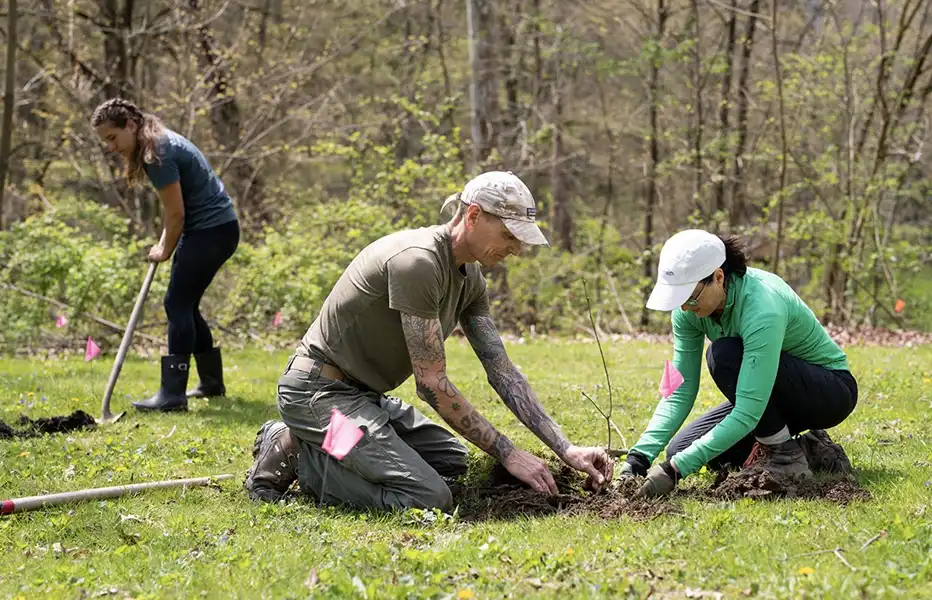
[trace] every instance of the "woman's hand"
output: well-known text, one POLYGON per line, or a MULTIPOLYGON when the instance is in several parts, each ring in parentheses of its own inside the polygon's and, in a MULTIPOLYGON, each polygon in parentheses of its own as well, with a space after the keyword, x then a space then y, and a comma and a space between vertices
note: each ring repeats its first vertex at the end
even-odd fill
POLYGON ((171 257, 171 252, 167 252, 161 242, 160 243, 153 245, 148 252, 148 261, 157 263, 166 261, 171 257))

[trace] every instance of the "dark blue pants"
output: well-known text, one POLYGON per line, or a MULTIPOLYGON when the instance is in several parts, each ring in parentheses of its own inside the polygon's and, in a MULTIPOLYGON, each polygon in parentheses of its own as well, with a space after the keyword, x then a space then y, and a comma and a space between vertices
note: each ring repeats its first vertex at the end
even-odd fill
POLYGON ((164 306, 168 319, 168 353, 185 355, 207 352, 213 348, 213 340, 211 332, 199 309, 199 304, 204 293, 221 266, 231 257, 238 245, 240 234, 238 220, 210 228, 183 233, 174 252, 169 284, 164 300, 164 306))
MULTIPOLYGON (((811 429, 826 429, 837 425, 850 415, 857 403, 858 391, 856 380, 848 371, 830 370, 782 352, 771 397, 758 425, 751 433, 722 454, 709 461, 709 469, 721 469, 729 467, 740 467, 747 458, 757 437, 764 437, 775 434, 786 426, 792 435, 811 429)), ((731 412, 735 403, 738 376, 743 356, 743 341, 739 338, 722 338, 712 343, 707 351, 707 363, 713 379, 727 400, 684 427, 671 441, 666 450, 668 459, 682 451, 717 425, 731 412)))

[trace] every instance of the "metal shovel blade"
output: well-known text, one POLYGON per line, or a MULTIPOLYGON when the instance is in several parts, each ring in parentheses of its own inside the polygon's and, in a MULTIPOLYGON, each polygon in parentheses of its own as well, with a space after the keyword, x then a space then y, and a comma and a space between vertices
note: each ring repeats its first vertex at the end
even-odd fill
POLYGON ((108 411, 102 414, 99 418, 95 418, 95 422, 98 424, 110 424, 114 423, 118 420, 125 415, 125 411, 120 412, 115 414, 111 413, 108 409, 108 411))
POLYGON ((140 315, 158 264, 153 262, 150 266, 141 288, 128 324, 123 336, 104 394, 101 407, 101 416, 95 421, 99 424, 108 424, 117 422, 126 412, 114 414, 110 411, 110 400, 128 350, 134 330, 140 315))

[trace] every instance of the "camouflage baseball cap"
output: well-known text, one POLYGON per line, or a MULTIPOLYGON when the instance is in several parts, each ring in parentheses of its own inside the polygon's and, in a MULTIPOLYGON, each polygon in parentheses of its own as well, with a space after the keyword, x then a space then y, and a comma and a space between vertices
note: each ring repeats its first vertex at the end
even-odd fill
POLYGON ((459 196, 462 203, 478 205, 483 211, 499 217, 511 233, 523 243, 531 245, 550 245, 536 223, 536 203, 530 191, 520 178, 510 172, 491 171, 482 174, 469 181, 459 196))

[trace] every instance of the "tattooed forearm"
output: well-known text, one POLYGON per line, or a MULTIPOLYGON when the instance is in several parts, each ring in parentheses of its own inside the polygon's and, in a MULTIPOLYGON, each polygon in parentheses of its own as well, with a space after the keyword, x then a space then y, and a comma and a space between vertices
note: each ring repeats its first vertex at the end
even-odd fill
POLYGON ((417 381, 416 386, 416 391, 418 396, 434 409, 437 410, 437 397, 435 392, 429 387, 417 381))
POLYGON ((439 413, 449 425, 468 440, 500 461, 504 461, 514 449, 513 444, 496 430, 486 419, 473 408, 447 376, 442 333, 439 320, 423 318, 402 314, 401 319, 412 366, 418 396, 439 413))
POLYGON ((489 383, 519 420, 533 432, 561 458, 570 444, 556 423, 544 411, 526 378, 520 373, 507 356, 503 343, 490 317, 485 316, 463 318, 462 325, 466 336, 487 372, 489 383))

